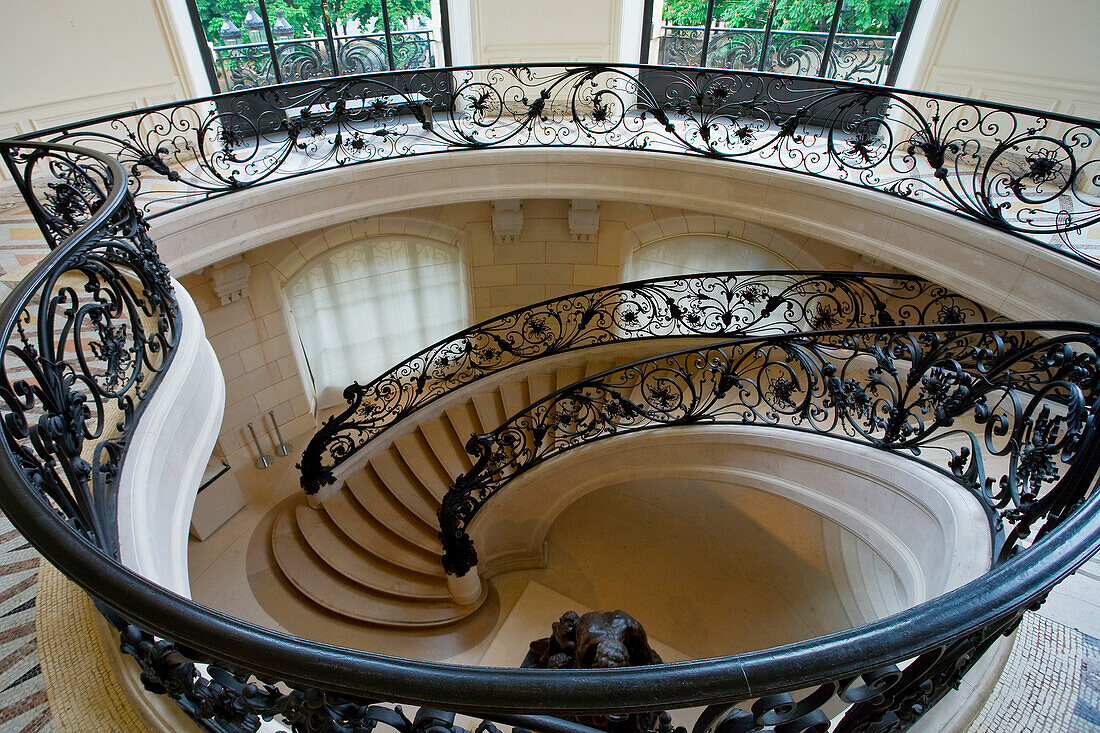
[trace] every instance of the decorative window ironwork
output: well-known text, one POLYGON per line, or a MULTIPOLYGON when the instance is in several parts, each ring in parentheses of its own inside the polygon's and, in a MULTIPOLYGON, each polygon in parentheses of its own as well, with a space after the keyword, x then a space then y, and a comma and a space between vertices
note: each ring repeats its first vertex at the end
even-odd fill
POLYGON ((307 0, 293 4, 277 0, 246 4, 240 0, 188 0, 190 15, 212 88, 217 92, 233 91, 289 82, 372 72, 436 67, 441 57, 445 66, 450 64, 446 0, 307 0))
POLYGON ((654 61, 661 65, 691 66, 768 71, 885 85, 893 84, 921 0, 699 0, 646 0, 641 53, 642 64, 654 61))

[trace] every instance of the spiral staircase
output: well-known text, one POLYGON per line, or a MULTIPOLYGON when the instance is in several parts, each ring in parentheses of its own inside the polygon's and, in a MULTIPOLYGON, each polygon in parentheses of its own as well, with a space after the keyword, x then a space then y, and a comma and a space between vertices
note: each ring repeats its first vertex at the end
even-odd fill
POLYGON ((357 620, 393 627, 428 627, 452 623, 478 610, 486 594, 469 604, 453 603, 442 566, 437 513, 442 499, 456 477, 469 472, 473 463, 463 447, 471 435, 489 432, 507 418, 550 393, 615 365, 614 359, 594 358, 530 374, 523 380, 469 388, 469 400, 449 407, 440 415, 418 422, 414 430, 381 447, 372 445, 372 453, 365 465, 348 476, 339 490, 325 497, 316 508, 303 499, 287 508, 276 521, 272 534, 272 549, 279 568, 288 581, 310 601, 330 611, 357 620))
MULTIPOLYGON (((668 69, 623 66, 579 65, 564 67, 445 69, 326 80, 142 110, 28 135, 0 146, 53 250, 0 307, 5 333, 3 511, 40 551, 97 600, 113 648, 136 660, 145 690, 170 699, 191 722, 216 733, 288 728, 294 730, 490 731, 501 725, 559 733, 594 733, 581 716, 672 710, 690 714, 694 731, 898 731, 935 722, 949 698, 1026 613, 1100 548, 1100 382, 1097 378, 1100 330, 1091 320, 1097 271, 1083 234, 1099 221, 1096 202, 1082 192, 1094 183, 1100 124, 956 98, 816 80, 790 85, 769 74, 668 69), (452 581, 477 574, 473 514, 526 470, 608 436, 710 420, 751 431, 809 429, 825 442, 921 464, 980 505, 990 533, 993 568, 968 583, 892 616, 816 639, 669 666, 574 672, 463 667, 391 657, 308 641, 218 613, 188 598, 184 514, 194 502, 199 472, 191 459, 208 455, 217 432, 219 370, 193 301, 170 278, 144 218, 165 215, 178 228, 195 212, 237 210, 241 190, 298 196, 307 174, 324 171, 333 187, 391 178, 437 159, 388 167, 379 160, 461 150, 486 169, 501 158, 479 152, 491 146, 545 172, 559 160, 589 176, 615 155, 653 170, 681 157, 685 182, 698 175, 726 206, 754 184, 801 187, 805 197, 769 192, 747 207, 834 222, 846 198, 864 219, 832 230, 856 251, 883 251, 906 263, 907 244, 948 231, 920 260, 945 286, 981 296, 999 292, 996 307, 1021 321, 861 321, 836 331, 804 326, 758 338, 723 329, 704 346, 633 362, 627 379, 603 356, 514 371, 508 363, 476 387, 449 385, 446 398, 396 406, 366 439, 325 447, 339 424, 325 424, 303 488, 318 494, 316 506, 303 498, 278 517, 270 540, 281 573, 317 606, 353 620, 411 629, 449 624, 475 611, 484 596, 457 604, 452 581), (259 125, 259 116, 314 105, 315 124, 259 125), (664 368, 687 387, 682 400, 643 381, 664 368), (973 262, 1015 265, 1012 292, 997 291, 996 276, 973 262), (870 218, 897 216, 879 240, 859 230, 870 218), (935 464, 924 456, 942 447, 949 428, 964 436, 935 464), (330 99, 378 98, 370 116, 330 99), (1040 287, 1056 287, 1065 298, 1045 304, 1040 287), (755 127, 734 127, 749 108, 755 127), (689 102, 675 88, 698 89, 689 102)), ((513 195, 566 188, 549 174, 512 185, 513 195)), ((623 197, 633 196, 636 167, 613 179, 623 197)), ((333 213, 320 207, 294 224, 301 227, 333 213)), ((275 205, 264 214, 295 216, 301 211, 275 205)), ((668 716, 657 716, 660 733, 672 731, 668 716)), ((456 189, 457 169, 439 187, 456 189)))

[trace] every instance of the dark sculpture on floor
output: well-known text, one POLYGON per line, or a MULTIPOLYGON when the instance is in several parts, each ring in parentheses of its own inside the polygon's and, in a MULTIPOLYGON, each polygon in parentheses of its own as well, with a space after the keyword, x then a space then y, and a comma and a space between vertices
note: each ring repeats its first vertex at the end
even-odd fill
MULTIPOLYGON (((526 668, 553 669, 582 669, 611 668, 662 664, 661 658, 649 645, 645 630, 637 620, 620 610, 608 612, 592 612, 579 616, 575 611, 568 611, 552 624, 552 635, 532 642, 522 666, 526 668)), ((580 723, 613 733, 673 733, 670 717, 666 711, 635 714, 579 716, 573 719, 580 723)), ((677 728, 675 733, 685 733, 683 728, 677 728)))

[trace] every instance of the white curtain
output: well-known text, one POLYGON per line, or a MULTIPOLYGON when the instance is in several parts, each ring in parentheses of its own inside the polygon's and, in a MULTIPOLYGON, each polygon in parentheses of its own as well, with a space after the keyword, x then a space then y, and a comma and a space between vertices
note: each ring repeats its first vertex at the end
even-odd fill
POLYGON ((741 240, 713 235, 694 234, 674 237, 647 245, 635 251, 632 258, 624 268, 624 281, 689 274, 722 271, 758 270, 778 270, 793 269, 791 263, 764 248, 741 240))
POLYGON ((317 256, 292 276, 283 290, 314 385, 319 409, 342 403, 342 390, 354 380, 364 385, 408 356, 467 325, 465 291, 458 249, 415 237, 389 236, 350 243, 317 256))

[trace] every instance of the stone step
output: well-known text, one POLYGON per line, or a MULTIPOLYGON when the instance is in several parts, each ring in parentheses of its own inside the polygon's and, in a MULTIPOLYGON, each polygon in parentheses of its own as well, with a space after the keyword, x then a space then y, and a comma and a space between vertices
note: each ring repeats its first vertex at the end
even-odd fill
POLYGON ((321 506, 334 525, 363 550, 398 566, 423 574, 444 576, 438 555, 426 551, 397 534, 370 515, 345 488, 325 501, 321 506))
POLYGON ((337 574, 311 549, 295 523, 287 512, 276 522, 272 534, 272 548, 278 567, 285 577, 298 591, 317 604, 335 613, 364 622, 392 627, 419 628, 443 625, 459 620, 476 610, 480 604, 459 606, 450 602, 402 600, 369 590, 337 574))
POLYGON ((500 385, 499 390, 500 396, 506 419, 515 415, 523 410, 531 404, 525 383, 511 383, 500 385))
POLYGON ((292 519, 288 517, 288 521, 296 521, 300 532, 313 552, 333 569, 348 579, 370 590, 400 598, 423 600, 449 600, 451 596, 443 579, 400 568, 364 551, 341 532, 328 518, 325 513, 300 504, 294 510, 292 519))
POLYGON ((469 402, 454 406, 445 410, 445 415, 460 445, 465 453, 465 447, 471 436, 482 432, 482 426, 473 404, 469 402))
POLYGON ((423 488, 429 492, 437 505, 451 485, 452 478, 439 462, 431 448, 421 433, 417 431, 401 437, 395 441, 395 446, 401 458, 423 488))
POLYGON ((448 485, 453 483, 454 478, 467 472, 472 465, 469 457, 447 419, 434 419, 423 423, 418 427, 425 440, 449 477, 448 485))
POLYGON ((501 424, 506 417, 498 392, 494 390, 475 394, 470 398, 481 426, 480 432, 484 433, 493 430, 501 424))
POLYGON ((421 484, 394 447, 371 458, 370 465, 392 496, 428 527, 437 528, 437 518, 436 514, 440 503, 421 484))
POLYGON ((427 525, 410 512, 393 497, 372 470, 368 467, 347 477, 346 484, 353 497, 375 520, 406 541, 437 556, 442 556, 442 549, 438 536, 438 528, 427 525))

